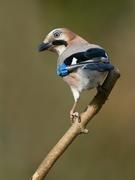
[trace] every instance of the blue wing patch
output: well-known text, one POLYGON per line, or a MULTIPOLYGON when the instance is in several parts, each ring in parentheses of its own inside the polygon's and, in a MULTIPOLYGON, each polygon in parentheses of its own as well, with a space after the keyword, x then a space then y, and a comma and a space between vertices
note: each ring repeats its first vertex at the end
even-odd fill
POLYGON ((57 75, 63 77, 68 75, 69 73, 69 72, 66 65, 63 63, 64 64, 59 64, 57 67, 57 75))

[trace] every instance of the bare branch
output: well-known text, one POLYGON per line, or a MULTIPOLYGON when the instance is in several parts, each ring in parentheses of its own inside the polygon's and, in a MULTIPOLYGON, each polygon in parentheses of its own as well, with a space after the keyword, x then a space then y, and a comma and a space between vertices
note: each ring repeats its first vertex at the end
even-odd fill
POLYGON ((98 113, 102 106, 104 104, 108 97, 117 80, 120 76, 119 70, 116 67, 115 69, 109 72, 106 79, 105 80, 101 87, 101 92, 100 90, 89 104, 86 110, 82 113, 81 114, 81 122, 76 121, 73 124, 64 135, 52 149, 45 158, 36 171, 32 177, 31 180, 43 180, 43 178, 47 175, 49 171, 56 161, 64 152, 77 136, 82 133, 86 133, 89 131, 86 129, 85 128, 89 121, 93 118, 96 113, 98 113))

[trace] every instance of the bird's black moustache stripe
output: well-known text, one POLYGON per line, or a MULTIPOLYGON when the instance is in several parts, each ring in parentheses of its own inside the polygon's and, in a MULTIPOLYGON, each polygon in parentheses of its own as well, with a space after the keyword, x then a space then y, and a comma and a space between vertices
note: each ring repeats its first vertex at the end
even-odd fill
POLYGON ((51 43, 54 45, 63 45, 67 46, 68 44, 66 41, 62 40, 56 40, 51 43))

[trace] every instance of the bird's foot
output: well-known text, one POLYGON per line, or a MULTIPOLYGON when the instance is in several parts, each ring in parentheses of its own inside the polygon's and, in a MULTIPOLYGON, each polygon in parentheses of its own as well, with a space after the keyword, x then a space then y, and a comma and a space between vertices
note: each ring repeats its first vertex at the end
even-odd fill
POLYGON ((80 124, 81 121, 80 116, 78 112, 72 112, 71 110, 70 115, 70 119, 72 124, 77 120, 80 124))
POLYGON ((80 115, 78 112, 72 112, 71 110, 70 115, 70 119, 72 124, 77 123, 79 124, 81 131, 81 133, 83 133, 87 134, 88 133, 88 129, 87 129, 81 124, 81 120, 80 115))

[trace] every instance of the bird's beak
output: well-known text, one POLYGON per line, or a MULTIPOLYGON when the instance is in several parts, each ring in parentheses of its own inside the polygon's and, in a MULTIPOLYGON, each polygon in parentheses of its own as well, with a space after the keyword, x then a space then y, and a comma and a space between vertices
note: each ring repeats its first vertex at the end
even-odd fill
POLYGON ((49 49, 52 45, 52 43, 48 42, 50 43, 45 43, 43 42, 39 45, 38 50, 39 52, 49 49))

